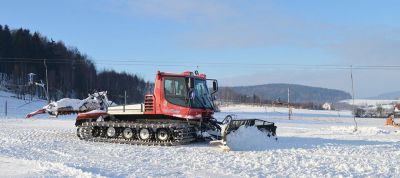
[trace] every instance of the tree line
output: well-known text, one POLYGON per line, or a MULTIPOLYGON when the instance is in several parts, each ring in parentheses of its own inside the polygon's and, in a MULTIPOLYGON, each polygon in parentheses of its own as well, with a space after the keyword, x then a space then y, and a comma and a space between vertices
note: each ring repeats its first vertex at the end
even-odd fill
POLYGON ((44 36, 37 32, 32 33, 30 30, 21 28, 17 29, 11 29, 6 25, 4 26, 0 25, 0 72, 3 76, 3 81, 7 80, 7 89, 23 95, 30 94, 44 98, 44 88, 36 85, 29 85, 28 73, 34 73, 34 82, 41 83, 46 83, 46 67, 48 75, 49 99, 56 100, 66 97, 73 98, 86 98, 88 93, 106 90, 109 94, 109 99, 119 103, 123 102, 125 98, 121 97, 126 90, 127 96, 127 102, 132 103, 141 102, 145 93, 150 89, 151 84, 136 75, 124 72, 120 73, 112 70, 97 71, 94 63, 87 55, 82 53, 76 47, 68 47, 61 41, 55 41, 44 36))

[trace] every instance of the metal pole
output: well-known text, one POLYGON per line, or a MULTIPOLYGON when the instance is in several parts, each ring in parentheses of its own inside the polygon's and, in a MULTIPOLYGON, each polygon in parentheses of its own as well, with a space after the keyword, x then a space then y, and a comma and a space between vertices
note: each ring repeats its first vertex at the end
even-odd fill
POLYGON ((358 125, 355 117, 356 112, 355 114, 356 111, 355 108, 355 103, 354 88, 353 76, 352 69, 352 64, 350 67, 351 71, 351 75, 352 89, 352 98, 353 110, 354 114, 353 115, 353 119, 355 123, 355 127, 354 131, 355 133, 358 129, 358 125))
POLYGON ((288 119, 291 120, 291 114, 290 101, 290 88, 288 88, 288 119))
POLYGON ((8 107, 7 104, 7 99, 5 102, 5 116, 7 117, 8 112, 7 114, 8 107))
POLYGON ((125 89, 124 94, 124 99, 123 112, 125 112, 125 108, 126 104, 127 100, 126 102, 127 94, 125 89))
POLYGON ((48 72, 47 68, 46 59, 44 59, 44 63, 46 74, 46 95, 48 103, 50 103, 49 96, 49 89, 48 76, 48 72))

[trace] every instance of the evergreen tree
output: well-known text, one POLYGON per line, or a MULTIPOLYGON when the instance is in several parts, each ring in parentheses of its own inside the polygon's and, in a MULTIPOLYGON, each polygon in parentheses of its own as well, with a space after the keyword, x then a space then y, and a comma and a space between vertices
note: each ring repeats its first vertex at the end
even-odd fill
MULTIPOLYGON (((121 97, 126 89, 128 96, 128 102, 141 102, 148 85, 144 80, 134 75, 123 72, 119 73, 112 71, 104 71, 98 74, 94 64, 87 55, 83 54, 77 49, 73 47, 68 47, 61 41, 49 40, 37 32, 32 34, 29 30, 20 28, 15 30, 10 30, 7 25, 4 26, 0 25, 0 72, 8 75, 11 79, 9 85, 9 89, 24 94, 27 87, 27 73, 36 73, 36 79, 46 81, 46 69, 44 61, 46 61, 47 71, 48 71, 49 95, 52 100, 57 100, 63 97, 69 97, 86 98, 87 94, 96 91, 105 90, 109 90, 113 96, 109 97, 119 102, 124 101, 121 97)), ((32 93, 40 93, 44 98, 43 89, 36 88, 37 91, 32 93)))

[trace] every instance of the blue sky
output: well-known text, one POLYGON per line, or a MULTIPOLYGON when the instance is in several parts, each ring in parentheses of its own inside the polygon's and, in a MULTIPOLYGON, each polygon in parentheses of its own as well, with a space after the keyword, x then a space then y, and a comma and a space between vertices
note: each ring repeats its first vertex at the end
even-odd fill
MULTIPOLYGON (((47 0, 13 0, 0 3, 0 24, 6 24, 13 28, 22 27, 37 31, 50 38, 64 41, 67 45, 74 46, 94 60, 99 69, 112 69, 138 74, 149 80, 153 80, 156 70, 176 72, 198 69, 210 77, 219 79, 221 85, 229 86, 274 83, 292 83, 339 89, 351 91, 350 70, 325 67, 320 65, 336 65, 340 66, 359 65, 398 65, 400 53, 400 15, 399 11, 400 1, 337 0, 333 1, 307 0, 300 1, 280 0, 273 1, 259 0, 249 1, 227 0, 216 1, 206 0, 197 1, 187 0, 138 0, 134 1, 120 0, 61 0, 57 1, 47 0)), ((384 92, 399 91, 400 83, 393 81, 399 70, 354 70, 354 71, 356 97, 364 97, 373 96, 384 92)))

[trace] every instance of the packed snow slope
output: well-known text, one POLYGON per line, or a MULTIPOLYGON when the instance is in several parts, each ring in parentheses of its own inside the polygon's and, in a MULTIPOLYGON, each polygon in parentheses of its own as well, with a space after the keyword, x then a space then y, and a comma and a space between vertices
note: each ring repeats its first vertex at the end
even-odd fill
POLYGON ((354 127, 353 120, 349 112, 294 110, 293 120, 287 120, 287 111, 282 108, 269 108, 246 106, 231 106, 222 108, 222 112, 216 114, 217 119, 222 119, 227 114, 236 114, 238 118, 255 118, 264 119, 275 122, 278 127, 278 141, 270 139, 253 128, 241 128, 236 132, 228 136, 230 145, 233 151, 227 153, 223 152, 217 147, 211 147, 205 141, 188 145, 168 147, 154 146, 141 146, 105 143, 97 143, 81 141, 76 137, 73 116, 69 118, 50 119, 46 118, 23 119, 25 110, 14 110, 15 116, 0 117, 0 177, 12 177, 56 176, 65 177, 369 177, 398 177, 400 173, 400 129, 384 126, 385 120, 381 119, 358 119, 358 130, 353 133, 354 127))
MULTIPOLYGON (((29 113, 33 111, 35 111, 42 108, 43 106, 48 105, 46 101, 35 98, 31 100, 25 100, 17 99, 14 94, 8 92, 2 91, 0 91, 0 117, 3 118, 23 118, 29 113), (6 109, 6 105, 7 107, 7 112, 6 109)), ((42 117, 44 118, 48 117, 47 115, 46 117, 42 117)))

